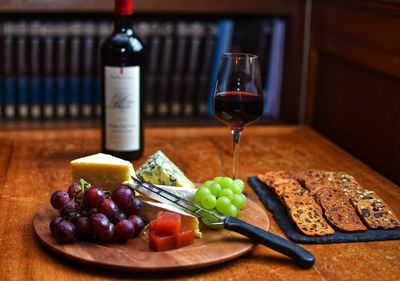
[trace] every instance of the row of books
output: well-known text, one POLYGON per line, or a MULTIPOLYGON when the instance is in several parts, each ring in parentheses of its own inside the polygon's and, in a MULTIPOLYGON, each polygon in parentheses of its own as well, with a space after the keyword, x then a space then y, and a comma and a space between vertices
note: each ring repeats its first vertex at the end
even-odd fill
POLYGON ((40 118, 90 117, 99 113, 100 92, 98 64, 99 58, 98 50, 101 43, 110 31, 111 25, 105 22, 97 24, 93 22, 73 22, 69 23, 61 22, 20 21, 15 23, 10 21, 1 23, 1 38, 0 42, 2 70, 0 69, 2 112, 3 118, 40 118))
MULTIPOLYGON (((188 116, 193 117, 211 115, 213 94, 216 74, 222 53, 231 51, 257 53, 260 57, 266 95, 265 115, 279 116, 279 103, 282 81, 282 71, 284 48, 284 22, 280 19, 224 19, 217 21, 146 21, 134 23, 134 29, 143 39, 147 49, 146 68, 143 73, 144 77, 144 99, 146 116, 151 118, 188 116)), ((99 48, 103 41, 112 31, 113 22, 92 20, 84 21, 33 21, 0 21, 0 117, 5 119, 24 118, 38 119, 43 118, 93 118, 101 115, 99 48)))

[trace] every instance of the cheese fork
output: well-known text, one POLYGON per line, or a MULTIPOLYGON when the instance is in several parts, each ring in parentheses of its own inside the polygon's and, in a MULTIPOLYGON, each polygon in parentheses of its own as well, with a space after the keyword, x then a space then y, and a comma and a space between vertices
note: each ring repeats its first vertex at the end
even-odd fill
POLYGON ((207 210, 198 206, 192 202, 178 196, 143 180, 142 178, 138 177, 139 179, 132 177, 134 184, 130 186, 137 191, 151 198, 163 203, 172 204, 194 216, 201 219, 213 227, 222 227, 228 230, 239 233, 247 237, 256 242, 264 245, 291 258, 302 267, 307 268, 312 267, 315 262, 315 258, 309 251, 290 241, 282 238, 269 232, 231 216, 229 216, 222 218, 207 210))

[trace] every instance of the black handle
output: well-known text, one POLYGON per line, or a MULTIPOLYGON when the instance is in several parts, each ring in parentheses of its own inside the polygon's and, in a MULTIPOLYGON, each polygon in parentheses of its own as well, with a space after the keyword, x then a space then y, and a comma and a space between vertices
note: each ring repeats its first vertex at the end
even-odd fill
POLYGON ((254 241, 264 245, 292 258, 294 260, 301 266, 305 268, 311 268, 315 262, 315 257, 309 252, 305 249, 290 241, 282 238, 264 230, 233 217, 229 216, 224 219, 224 228, 241 234, 253 240, 254 241))

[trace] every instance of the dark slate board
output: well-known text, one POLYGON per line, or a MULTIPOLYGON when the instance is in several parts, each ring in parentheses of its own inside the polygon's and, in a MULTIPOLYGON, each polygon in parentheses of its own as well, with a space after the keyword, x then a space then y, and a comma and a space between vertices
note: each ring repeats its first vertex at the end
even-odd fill
POLYGON ((306 236, 300 232, 290 218, 283 204, 276 198, 275 193, 268 188, 265 184, 258 180, 256 176, 248 177, 248 182, 252 188, 254 190, 265 207, 272 213, 275 220, 288 237, 290 239, 299 243, 334 243, 357 242, 391 240, 400 239, 400 228, 387 230, 373 230, 369 229, 363 232, 350 233, 346 233, 335 230, 334 234, 329 236, 321 237, 306 236))

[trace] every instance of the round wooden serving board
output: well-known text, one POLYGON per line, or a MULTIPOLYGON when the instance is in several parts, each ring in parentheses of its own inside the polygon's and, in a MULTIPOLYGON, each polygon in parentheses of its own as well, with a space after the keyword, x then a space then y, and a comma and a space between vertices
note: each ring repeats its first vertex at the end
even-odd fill
MULTIPOLYGON (((52 218, 57 216, 58 212, 48 203, 40 208, 34 216, 33 224, 35 233, 41 242, 51 250, 63 256, 83 263, 118 269, 126 269, 142 271, 169 270, 197 268, 216 264, 236 258, 252 250, 255 244, 247 238, 239 234, 224 229, 212 230, 202 226, 203 238, 195 238, 194 244, 179 249, 161 252, 155 252, 149 248, 147 238, 145 231, 138 237, 129 240, 125 243, 112 243, 103 245, 87 242, 79 241, 69 244, 58 244, 50 232, 49 228, 49 224, 52 218)), ((246 207, 241 210, 239 218, 249 223, 257 226, 265 230, 269 229, 269 220, 264 210, 258 205, 248 199, 246 207)))

